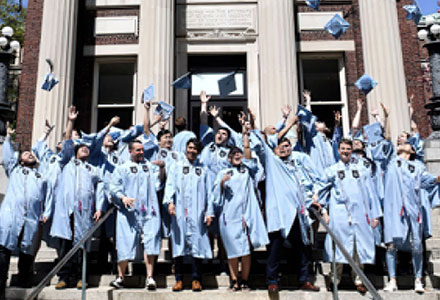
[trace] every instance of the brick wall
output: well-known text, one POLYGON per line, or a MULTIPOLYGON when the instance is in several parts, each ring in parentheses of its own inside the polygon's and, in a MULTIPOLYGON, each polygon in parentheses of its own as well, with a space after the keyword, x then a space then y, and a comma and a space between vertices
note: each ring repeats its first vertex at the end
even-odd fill
MULTIPOLYGON (((342 1, 338 4, 334 2, 328 2, 322 1, 320 7, 320 12, 333 12, 342 11, 344 19, 350 23, 350 28, 337 40, 354 40, 355 44, 355 51, 348 51, 343 53, 343 56, 346 69, 346 85, 348 101, 348 110, 350 118, 350 126, 357 109, 357 99, 361 98, 365 99, 365 96, 356 88, 354 84, 364 73, 364 68, 362 46, 362 39, 360 23, 359 8, 358 0, 354 0, 352 1, 342 1)), ((335 38, 327 32, 323 30, 318 30, 314 31, 307 31, 299 33, 299 40, 306 41, 329 40, 335 40, 335 38)), ((297 12, 313 12, 315 11, 304 4, 300 2, 297 5, 297 12)), ((368 124, 368 115, 367 108, 363 110, 361 120, 362 124, 368 124)))
POLYGON ((413 20, 407 20, 407 14, 403 7, 405 5, 413 4, 413 0, 402 0, 397 2, 397 6, 402 46, 403 57, 408 97, 412 94, 415 94, 414 107, 414 119, 418 126, 422 137, 427 137, 431 132, 431 128, 429 124, 429 118, 427 115, 427 111, 424 107, 425 103, 429 103, 429 99, 432 95, 428 87, 430 82, 425 80, 422 67, 422 62, 427 60, 428 55, 427 50, 421 46, 424 44, 417 39, 417 28, 413 20))
POLYGON ((33 126, 34 104, 36 89, 38 69, 39 51, 44 0, 29 0, 28 5, 26 21, 26 29, 24 45, 23 61, 21 78, 20 80, 21 84, 19 92, 19 98, 17 116, 17 142, 19 142, 22 148, 30 148, 33 126))

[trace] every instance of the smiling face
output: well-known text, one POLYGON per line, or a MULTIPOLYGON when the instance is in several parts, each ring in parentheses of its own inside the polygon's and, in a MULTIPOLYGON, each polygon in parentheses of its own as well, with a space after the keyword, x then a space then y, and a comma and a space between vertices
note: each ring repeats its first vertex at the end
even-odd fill
POLYGON ((292 147, 290 143, 286 140, 287 141, 284 141, 279 144, 275 153, 281 158, 283 159, 288 157, 291 155, 292 151, 292 147))
POLYGON ((397 145, 402 145, 406 143, 408 139, 409 135, 407 132, 402 132, 398 137, 397 141, 397 145))
POLYGON ((139 142, 135 142, 130 145, 129 151, 131 159, 134 162, 140 162, 144 160, 144 150, 143 145, 139 142))
POLYGON ((190 160, 191 164, 193 162, 196 160, 199 153, 199 151, 197 147, 193 142, 189 142, 186 148, 186 156, 189 162, 190 160))
POLYGON ((345 163, 349 163, 351 158, 353 147, 350 143, 342 141, 339 145, 338 150, 338 152, 340 156, 341 161, 345 163))
POLYGON ((239 150, 238 149, 234 151, 232 149, 229 155, 228 154, 228 159, 230 163, 234 166, 238 166, 241 165, 243 156, 243 153, 239 150))
POLYGON ((33 153, 29 151, 25 151, 21 153, 19 160, 21 165, 28 167, 34 167, 37 161, 36 160, 35 154, 34 156, 33 153))
POLYGON ((79 147, 76 155, 76 158, 82 160, 87 160, 89 156, 90 152, 88 147, 85 145, 81 145, 83 146, 79 147))
POLYGON ((158 142, 160 147, 162 148, 171 149, 173 144, 173 138, 171 134, 172 133, 166 133, 161 136, 159 142, 158 142))
POLYGON ((223 145, 226 144, 229 138, 229 132, 224 129, 219 129, 215 135, 215 144, 219 145, 223 145))

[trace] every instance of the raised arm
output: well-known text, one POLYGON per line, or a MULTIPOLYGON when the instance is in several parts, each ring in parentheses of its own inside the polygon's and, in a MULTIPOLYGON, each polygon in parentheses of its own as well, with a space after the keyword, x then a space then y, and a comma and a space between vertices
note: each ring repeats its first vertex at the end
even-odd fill
POLYGON ((249 135, 250 133, 247 127, 246 128, 246 124, 243 111, 242 113, 241 111, 241 116, 240 120, 242 127, 242 138, 243 150, 244 158, 247 159, 251 159, 252 157, 251 153, 249 135))
POLYGON ((150 113, 151 103, 149 102, 145 102, 144 105, 144 125, 144 131, 145 135, 149 136, 150 134, 150 113))
POLYGON ((3 165, 5 169, 6 174, 9 178, 9 176, 13 169, 18 163, 18 152, 13 149, 11 142, 11 136, 15 131, 10 126, 8 121, 7 126, 7 133, 6 138, 3 144, 2 155, 3 165))
POLYGON ((357 99, 357 110, 352 122, 352 128, 351 126, 352 131, 352 135, 353 137, 357 135, 356 134, 361 128, 361 123, 360 125, 361 119, 361 115, 364 103, 365 103, 365 101, 361 99, 357 99))
POLYGON ((410 118, 411 125, 410 123, 412 135, 413 134, 419 133, 418 127, 413 117, 414 117, 413 113, 414 113, 413 105, 415 96, 413 95, 415 94, 411 94, 411 95, 409 98, 409 104, 408 102, 410 118))
POLYGON ((208 125, 208 103, 211 97, 206 95, 206 91, 202 90, 200 94, 201 107, 200 116, 200 124, 203 125, 208 125))
POLYGON ((74 124, 77 118, 78 114, 77 110, 76 112, 76 107, 72 105, 72 106, 69 107, 68 116, 68 120, 66 128, 66 133, 64 139, 67 140, 71 139, 72 137, 72 133, 74 126, 74 124))
POLYGON ((385 133, 385 139, 386 139, 390 140, 391 138, 390 128, 389 121, 389 114, 390 112, 388 108, 381 102, 380 104, 383 111, 384 119, 384 121, 382 125, 384 129, 385 133))
POLYGON ((278 133, 278 140, 279 140, 285 136, 288 132, 298 121, 298 117, 296 114, 294 117, 287 122, 285 127, 281 130, 278 133))

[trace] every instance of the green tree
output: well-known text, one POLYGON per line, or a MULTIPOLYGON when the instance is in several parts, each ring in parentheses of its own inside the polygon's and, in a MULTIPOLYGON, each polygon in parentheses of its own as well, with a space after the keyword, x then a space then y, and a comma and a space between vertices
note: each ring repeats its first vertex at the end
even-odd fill
POLYGON ((24 43, 25 31, 26 10, 23 6, 21 0, 0 0, 0 28, 3 28, 5 26, 9 26, 13 28, 14 32, 13 39, 19 41, 22 47, 24 43))

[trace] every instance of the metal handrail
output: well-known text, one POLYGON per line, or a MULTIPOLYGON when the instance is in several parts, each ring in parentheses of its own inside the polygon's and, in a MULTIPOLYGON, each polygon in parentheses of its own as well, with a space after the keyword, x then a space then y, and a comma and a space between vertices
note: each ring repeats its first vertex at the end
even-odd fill
MULTIPOLYGON (((25 300, 32 300, 38 296, 41 291, 57 272, 61 270, 61 269, 70 259, 87 241, 94 233, 105 221, 113 212, 116 209, 113 205, 100 220, 91 227, 79 242, 72 247, 72 248, 57 264, 43 279, 31 292, 30 294, 26 296, 25 300)), ((83 280, 82 284, 83 286, 83 292, 85 289, 86 282, 83 280)), ((87 262, 83 261, 83 265, 87 262)), ((84 272, 84 267, 83 269, 83 274, 84 272)), ((83 275, 83 279, 85 274, 83 275)))
MULTIPOLYGON (((370 294, 372 295, 373 299, 378 300, 383 300, 376 289, 368 278, 365 274, 356 263, 330 228, 328 224, 324 221, 319 213, 315 208, 311 207, 310 210, 324 227, 336 246, 337 246, 353 270, 360 278, 370 294)), ((334 275, 336 273, 336 269, 334 267, 333 271, 334 275)), ((334 298, 335 296, 337 300, 337 293, 334 293, 334 298)), ((335 261, 335 255, 333 255, 333 261, 335 261)))

